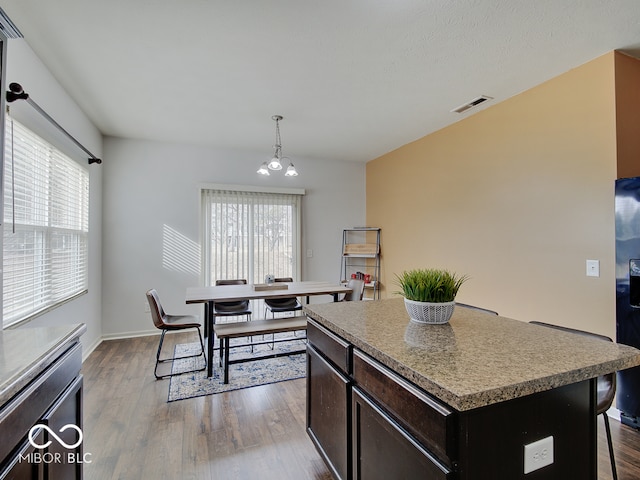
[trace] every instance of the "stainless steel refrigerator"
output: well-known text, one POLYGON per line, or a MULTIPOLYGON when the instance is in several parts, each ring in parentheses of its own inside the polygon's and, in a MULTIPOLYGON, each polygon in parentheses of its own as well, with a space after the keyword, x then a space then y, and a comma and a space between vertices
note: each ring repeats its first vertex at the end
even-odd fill
MULTIPOLYGON (((617 179, 615 189, 616 262, 616 342, 640 348, 640 177, 617 179)), ((640 428, 640 366, 617 373, 617 407, 621 414, 621 422, 636 428, 640 428)))

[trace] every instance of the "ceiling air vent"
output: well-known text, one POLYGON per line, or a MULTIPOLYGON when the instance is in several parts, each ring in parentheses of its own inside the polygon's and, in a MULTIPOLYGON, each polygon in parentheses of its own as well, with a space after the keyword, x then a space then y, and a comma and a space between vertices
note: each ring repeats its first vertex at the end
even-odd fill
POLYGON ((483 95, 472 100, 451 110, 452 113, 462 113, 483 103, 489 100, 493 99, 493 97, 485 96, 483 95))
POLYGON ((22 34, 17 27, 11 20, 4 11, 0 7, 0 29, 4 34, 8 38, 23 38, 22 34))

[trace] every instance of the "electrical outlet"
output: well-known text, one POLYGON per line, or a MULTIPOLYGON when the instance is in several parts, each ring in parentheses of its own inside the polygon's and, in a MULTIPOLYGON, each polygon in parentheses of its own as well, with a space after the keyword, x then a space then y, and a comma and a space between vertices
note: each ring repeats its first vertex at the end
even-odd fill
POLYGON ((553 464, 554 460, 553 443, 553 435, 529 444, 524 445, 524 475, 546 466, 553 464))
POLYGON ((586 260, 586 274, 587 276, 598 277, 600 276, 600 269, 599 260, 586 260))

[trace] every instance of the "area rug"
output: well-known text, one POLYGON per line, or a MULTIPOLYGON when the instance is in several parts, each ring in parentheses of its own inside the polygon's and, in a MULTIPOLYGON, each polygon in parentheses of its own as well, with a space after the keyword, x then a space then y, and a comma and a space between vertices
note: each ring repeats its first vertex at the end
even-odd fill
MULTIPOLYGON (((169 402, 272 383, 301 378, 306 375, 306 358, 304 354, 299 354, 229 365, 229 384, 223 384, 223 372, 219 364, 218 350, 215 350, 213 360, 213 377, 206 377, 206 370, 202 371, 177 375, 170 377, 168 397, 169 402)), ((250 346, 246 346, 230 349, 230 359, 256 357, 278 352, 288 352, 304 349, 305 340, 301 337, 296 338, 290 333, 276 334, 275 340, 289 339, 293 340, 274 344, 272 351, 271 344, 254 346, 252 353, 250 346)), ((173 361, 172 373, 196 369, 203 366, 205 360, 201 357, 173 361)), ((199 343, 175 345, 175 356, 181 356, 199 353, 200 347, 199 343)), ((247 338, 233 339, 232 345, 247 344, 247 338)), ((255 337, 256 342, 262 337, 255 337)))

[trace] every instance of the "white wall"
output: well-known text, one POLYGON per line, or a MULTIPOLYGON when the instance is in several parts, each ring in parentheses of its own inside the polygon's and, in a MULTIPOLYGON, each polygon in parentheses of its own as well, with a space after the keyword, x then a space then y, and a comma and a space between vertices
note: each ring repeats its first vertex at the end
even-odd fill
POLYGON ((222 184, 304 188, 307 193, 303 201, 303 279, 339 281, 342 228, 365 224, 365 165, 345 162, 324 162, 298 157, 289 151, 301 176, 287 179, 282 172, 264 178, 255 171, 271 152, 269 144, 260 152, 220 150, 205 147, 106 137, 104 147, 106 160, 104 164, 103 285, 103 330, 105 338, 154 332, 150 316, 146 309, 145 291, 156 287, 167 312, 186 312, 203 316, 201 306, 184 305, 186 287, 201 285, 199 254, 200 250, 200 185, 208 183, 222 184), (313 258, 305 257, 307 249, 313 249, 313 258))
MULTIPOLYGON (((102 165, 87 165, 85 154, 67 140, 52 126, 45 121, 24 100, 10 104, 12 115, 43 136, 57 144, 69 155, 87 167, 90 175, 90 219, 89 284, 88 293, 24 324, 17 328, 26 328, 35 326, 83 323, 87 324, 87 331, 81 339, 85 355, 99 342, 102 335, 101 319, 102 263, 101 259, 102 237, 102 165)), ((24 39, 10 39, 8 43, 6 83, 19 82, 32 99, 82 144, 98 157, 102 155, 102 136, 78 106, 57 82, 40 60, 33 52, 24 39)))

